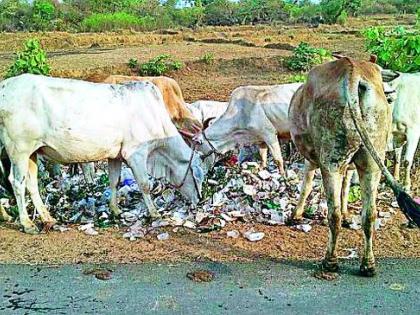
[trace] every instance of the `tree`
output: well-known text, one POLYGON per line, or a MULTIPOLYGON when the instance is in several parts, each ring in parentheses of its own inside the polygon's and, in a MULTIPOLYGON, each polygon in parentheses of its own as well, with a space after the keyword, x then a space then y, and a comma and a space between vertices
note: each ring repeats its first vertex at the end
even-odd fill
POLYGON ((338 18, 342 15, 344 11, 355 16, 360 9, 362 4, 362 0, 321 0, 320 4, 321 8, 321 12, 325 20, 329 23, 336 23, 338 18))

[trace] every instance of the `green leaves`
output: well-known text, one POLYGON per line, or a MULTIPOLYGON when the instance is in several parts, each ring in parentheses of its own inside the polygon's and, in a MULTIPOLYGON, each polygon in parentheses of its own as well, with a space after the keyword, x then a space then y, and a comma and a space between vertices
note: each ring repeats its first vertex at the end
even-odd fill
POLYGON ((162 54, 141 65, 140 70, 140 75, 151 76, 158 76, 163 75, 170 71, 180 70, 184 65, 179 61, 174 59, 168 54, 162 54))
POLYGON ((286 64, 289 69, 293 71, 308 71, 315 65, 320 64, 327 58, 331 57, 331 53, 325 49, 319 49, 312 47, 307 43, 301 42, 298 47, 294 48, 293 55, 286 60, 286 64))
POLYGON ((48 75, 50 71, 50 67, 47 62, 46 53, 42 48, 40 43, 38 39, 30 39, 25 42, 23 51, 17 53, 15 61, 11 66, 7 72, 5 77, 7 78, 17 76, 24 73, 28 73, 44 75, 48 75))
POLYGON ((406 72, 416 72, 420 71, 420 34, 417 32, 407 32, 404 27, 400 26, 392 30, 388 31, 380 27, 374 27, 365 29, 362 33, 366 40, 366 47, 367 51, 378 56, 378 64, 385 68, 397 71, 406 72))
POLYGON ((349 203, 353 203, 357 201, 361 200, 361 190, 359 185, 355 185, 357 186, 352 186, 350 189, 348 197, 348 201, 349 203))

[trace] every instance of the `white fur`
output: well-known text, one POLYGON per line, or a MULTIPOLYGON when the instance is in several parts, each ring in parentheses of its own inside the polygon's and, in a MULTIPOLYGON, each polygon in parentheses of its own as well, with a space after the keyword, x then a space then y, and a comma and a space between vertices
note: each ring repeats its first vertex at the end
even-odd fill
MULTIPOLYGON (((150 211, 155 211, 148 192, 148 182, 147 173, 154 175, 164 175, 172 184, 180 185, 187 170, 192 151, 182 139, 168 114, 160 92, 151 82, 135 82, 124 85, 97 84, 74 80, 55 78, 26 74, 0 82, 0 140, 4 145, 12 164, 12 170, 10 180, 14 189, 20 212, 21 222, 28 231, 33 231, 33 226, 26 214, 24 199, 24 191, 29 157, 35 153, 40 153, 62 163, 90 162, 106 159, 113 161, 125 161, 132 169, 141 188, 150 211)), ((193 164, 194 174, 190 173, 180 190, 194 202, 198 201, 198 190, 192 186, 193 175, 202 173, 196 157, 193 164)), ((119 163, 114 163, 111 171, 114 178, 119 179, 119 163)), ((202 176, 198 176, 198 187, 201 191, 202 176)), ((38 194, 32 181, 33 194, 38 194)))

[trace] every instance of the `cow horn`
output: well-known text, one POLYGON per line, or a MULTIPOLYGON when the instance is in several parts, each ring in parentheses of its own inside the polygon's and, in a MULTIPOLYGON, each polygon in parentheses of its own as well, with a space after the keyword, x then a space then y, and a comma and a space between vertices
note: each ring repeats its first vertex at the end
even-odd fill
POLYGON ((201 132, 202 128, 198 125, 197 124, 193 124, 192 127, 196 133, 197 133, 201 132))
POLYGON ((337 59, 341 59, 345 57, 344 55, 343 55, 339 52, 335 52, 331 54, 333 55, 332 56, 337 59))
POLYGON ((186 130, 182 129, 180 129, 179 132, 180 134, 185 136, 189 138, 193 138, 194 136, 194 134, 186 130))
POLYGON ((372 54, 370 57, 370 60, 369 61, 373 63, 377 63, 377 61, 378 57, 376 55, 372 54))

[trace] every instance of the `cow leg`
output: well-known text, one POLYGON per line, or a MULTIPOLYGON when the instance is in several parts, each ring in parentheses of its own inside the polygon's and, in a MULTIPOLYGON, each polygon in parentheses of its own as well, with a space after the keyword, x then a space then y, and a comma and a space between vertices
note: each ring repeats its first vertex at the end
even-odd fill
POLYGON ((259 152, 262 162, 261 161, 261 166, 264 170, 267 166, 268 154, 268 149, 266 144, 264 143, 259 146, 259 152))
POLYGON ((322 169, 322 176, 326 194, 328 206, 329 239, 327 249, 326 255, 322 263, 322 268, 328 271, 332 271, 334 272, 338 270, 338 264, 336 250, 337 239, 341 228, 341 192, 343 180, 343 175, 337 170, 332 171, 330 170, 322 169))
POLYGON ((0 205, 0 222, 11 222, 13 218, 9 215, 1 204, 0 205))
POLYGON ((344 227, 350 227, 351 221, 348 210, 348 197, 350 189, 352 177, 355 171, 353 170, 347 170, 346 174, 344 177, 342 186, 341 197, 341 205, 342 225, 344 227))
POLYGON ((270 152, 272 155, 279 169, 279 171, 281 175, 285 175, 284 165, 282 156, 281 149, 277 136, 275 136, 275 138, 271 141, 266 141, 266 143, 270 152))
POLYGON ((91 163, 81 163, 81 166, 84 177, 87 184, 93 184, 95 175, 94 163, 93 162, 91 163))
POLYGON ((39 232, 36 226, 30 219, 27 212, 25 200, 25 196, 26 178, 28 175, 29 155, 16 158, 14 156, 10 156, 11 162, 11 171, 9 176, 9 180, 12 186, 15 196, 17 204, 19 211, 19 216, 20 222, 23 227, 24 232, 30 234, 36 234, 39 232))
POLYGON ((33 154, 29 159, 28 172, 28 177, 26 183, 26 185, 35 208, 40 216, 42 222, 48 226, 52 226, 56 224, 56 220, 51 216, 47 208, 43 202, 40 196, 38 185, 38 174, 37 155, 33 154))
POLYGON ((410 134, 410 132, 407 136, 407 140, 406 149, 404 157, 404 161, 403 165, 404 169, 404 174, 403 187, 404 187, 406 191, 410 191, 411 187, 411 168, 413 163, 414 157, 417 147, 419 140, 419 135, 415 134, 410 134))
POLYGON ((149 181, 147 171, 146 158, 142 154, 136 153, 126 160, 128 164, 132 170, 139 187, 142 192, 144 200, 149 211, 150 218, 160 218, 160 215, 156 209, 152 199, 150 193, 149 181))
POLYGON ((377 189, 380 179, 381 174, 377 167, 372 167, 362 169, 357 168, 359 174, 363 205, 362 214, 362 224, 365 238, 364 239, 364 247, 361 266, 360 269, 362 275, 367 276, 373 276, 375 273, 375 261, 373 251, 373 237, 376 214, 376 203, 377 189))
POLYGON ((395 159, 394 174, 393 174, 395 179, 398 181, 399 181, 400 177, 400 172, 401 160, 403 148, 405 146, 402 146, 394 150, 395 157, 394 155, 395 159))
POLYGON ((119 182, 121 170, 121 166, 122 162, 120 160, 116 159, 109 159, 108 161, 109 177, 111 193, 111 199, 110 197, 109 207, 115 217, 118 217, 122 212, 119 208, 117 202, 117 186, 119 182))
POLYGON ((299 200, 297 205, 293 212, 293 216, 292 219, 294 220, 298 220, 302 219, 306 202, 307 199, 312 189, 312 184, 315 173, 315 171, 317 167, 305 159, 304 178, 302 183, 301 190, 299 200))

